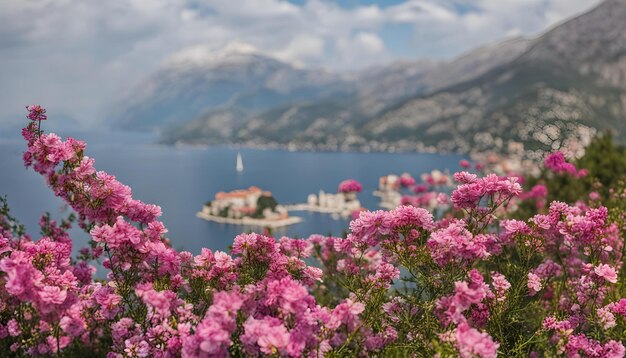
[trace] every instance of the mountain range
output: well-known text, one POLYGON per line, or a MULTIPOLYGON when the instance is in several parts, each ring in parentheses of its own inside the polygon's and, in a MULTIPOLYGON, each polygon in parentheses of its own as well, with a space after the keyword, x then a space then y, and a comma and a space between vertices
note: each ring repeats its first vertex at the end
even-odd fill
POLYGON ((626 141, 626 0, 606 0, 591 11, 569 20, 532 39, 515 38, 473 50, 451 61, 406 61, 346 74, 338 74, 323 70, 302 68, 271 58, 244 44, 233 44, 218 52, 178 56, 143 84, 140 96, 130 99, 120 116, 126 129, 160 129, 163 143, 209 144, 228 143, 256 146, 272 146, 305 149, 394 151, 399 150, 439 151, 471 153, 492 151, 536 157, 546 151, 564 148, 577 149, 598 131, 611 130, 620 143, 626 141))

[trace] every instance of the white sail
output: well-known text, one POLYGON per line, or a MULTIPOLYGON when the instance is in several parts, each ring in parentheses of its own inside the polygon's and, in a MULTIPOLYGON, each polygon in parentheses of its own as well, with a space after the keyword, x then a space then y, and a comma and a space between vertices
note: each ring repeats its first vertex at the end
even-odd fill
POLYGON ((243 163, 242 158, 240 153, 238 152, 237 156, 236 169, 238 172, 242 172, 244 168, 243 167, 243 163))

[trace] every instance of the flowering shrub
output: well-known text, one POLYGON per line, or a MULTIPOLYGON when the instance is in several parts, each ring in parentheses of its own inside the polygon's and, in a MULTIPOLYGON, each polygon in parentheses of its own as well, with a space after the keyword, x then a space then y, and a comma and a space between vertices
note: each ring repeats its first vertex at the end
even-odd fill
POLYGON ((586 169, 577 170, 574 164, 567 162, 563 153, 557 151, 547 156, 544 161, 546 168, 557 174, 563 173, 567 173, 574 176, 579 177, 584 177, 587 173, 586 169))
POLYGON ((400 199, 400 204, 426 208, 432 212, 437 213, 442 211, 446 211, 449 207, 449 195, 453 188, 451 176, 438 170, 434 170, 430 173, 424 173, 421 177, 422 182, 416 185, 416 180, 409 176, 408 174, 401 177, 402 187, 409 189, 409 193, 403 193, 400 199))
POLYGON ((349 179, 341 182, 338 187, 338 192, 343 193, 360 193, 362 190, 362 184, 359 182, 353 179, 349 179))
POLYGON ((415 185, 416 184, 416 180, 409 174, 408 173, 404 173, 400 176, 399 180, 401 188, 402 187, 409 188, 415 185))
POLYGON ((623 265, 625 195, 614 195, 603 207, 598 200, 573 206, 555 201, 526 219, 511 219, 512 204, 523 192, 516 178, 455 173, 457 188, 450 194, 450 210, 438 221, 424 208, 402 205, 390 211, 363 211, 351 223, 347 237, 312 236, 306 239, 275 238, 253 233, 237 235, 229 253, 204 249, 197 255, 170 248, 159 207, 133 199, 131 189, 118 182, 112 175, 96 170, 83 142, 40 132, 38 118, 22 131, 27 144, 23 162, 43 176, 55 194, 69 204, 78 215, 58 223, 43 215, 41 222, 42 237, 34 241, 10 214, 7 205, 0 207, 0 349, 7 354, 31 355, 134 357, 307 356, 451 356, 470 357, 519 356, 624 357, 626 350, 626 288, 623 265), (90 233, 93 242, 72 259, 72 241, 67 232, 74 221, 90 233), (99 260, 107 271, 105 279, 94 279, 93 261, 99 260))

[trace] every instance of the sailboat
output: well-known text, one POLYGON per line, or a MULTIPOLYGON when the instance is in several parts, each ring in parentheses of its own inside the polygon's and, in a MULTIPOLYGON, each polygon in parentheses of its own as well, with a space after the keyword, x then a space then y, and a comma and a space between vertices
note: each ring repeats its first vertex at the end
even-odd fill
POLYGON ((243 165, 242 157, 239 151, 237 155, 236 168, 237 172, 242 172, 244 168, 243 165))

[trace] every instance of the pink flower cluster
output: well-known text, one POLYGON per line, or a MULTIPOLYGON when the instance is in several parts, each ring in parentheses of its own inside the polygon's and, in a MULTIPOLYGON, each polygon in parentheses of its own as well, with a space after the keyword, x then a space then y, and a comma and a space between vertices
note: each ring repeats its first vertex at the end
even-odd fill
POLYGON ((441 322, 445 325, 466 323, 467 320, 464 314, 471 307, 481 305, 485 299, 495 298, 489 287, 484 281, 483 276, 476 269, 469 271, 469 283, 464 281, 459 281, 455 282, 453 295, 442 297, 436 301, 437 314, 441 322))
POLYGON ((461 265, 468 265, 478 259, 485 259, 494 253, 499 252, 499 244, 497 236, 490 234, 482 234, 474 235, 467 229, 464 221, 451 221, 449 225, 432 233, 427 243, 429 249, 432 257, 435 262, 441 266, 450 264, 461 265))
POLYGON ((548 191, 546 186, 542 184, 538 184, 533 186, 530 190, 521 193, 520 198, 522 200, 531 200, 535 202, 536 208, 540 210, 544 208, 546 204, 546 199, 548 195, 548 191))
POLYGON ((421 178, 423 182, 431 186, 446 186, 450 185, 451 181, 450 176, 438 170, 434 170, 429 173, 422 174, 421 178))
POLYGON ((34 121, 38 121, 47 120, 47 116, 45 115, 46 111, 44 108, 39 105, 30 105, 26 107, 27 111, 29 112, 27 117, 31 120, 34 121))
POLYGON ((563 153, 558 151, 550 154, 545 158, 544 163, 545 167, 553 172, 557 174, 565 173, 571 175, 575 177, 583 177, 587 175, 587 169, 582 169, 578 170, 574 164, 567 162, 563 153))
POLYGON ((343 193, 360 193, 362 190, 362 184, 359 182, 353 179, 348 179, 341 182, 338 187, 338 192, 343 193))
POLYGON ((29 146, 23 157, 26 167, 32 166, 34 170, 44 176, 55 194, 65 200, 80 216, 82 226, 86 227, 92 224, 106 223, 112 224, 116 221, 118 216, 125 216, 130 220, 146 225, 156 220, 161 214, 160 207, 153 205, 145 204, 138 200, 133 199, 131 189, 117 181, 113 176, 94 168, 94 160, 84 155, 85 143, 69 138, 65 141, 54 134, 35 135, 34 127, 30 126, 23 131, 23 136, 28 142, 29 146), (60 164, 64 165, 59 171, 55 170, 60 164))
MULTIPOLYGON (((489 312, 485 310, 486 306, 483 302, 494 299, 495 296, 485 282, 483 276, 476 270, 469 271, 469 283, 463 281, 455 282, 454 295, 443 297, 436 301, 437 314, 443 325, 448 326, 452 324, 456 325, 453 341, 455 341, 460 357, 496 357, 497 351, 499 344, 493 341, 492 337, 488 334, 471 327, 464 313, 470 310, 474 313, 479 312, 479 314, 472 314, 469 316, 474 317, 475 324, 484 326, 485 320, 484 314, 489 312)), ((507 290, 506 279, 500 276, 498 290, 507 290)))
POLYGON ((591 338, 581 333, 572 333, 574 326, 570 321, 559 321, 552 316, 545 319, 543 325, 545 330, 555 332, 552 338, 553 342, 558 344, 558 348, 557 353, 561 355, 566 355, 569 357, 581 357, 579 356, 594 357, 621 358, 626 355, 626 348, 623 343, 616 340, 609 340, 603 344, 598 340, 591 338))
POLYGON ((416 184, 416 180, 409 174, 407 173, 403 173, 400 177, 400 185, 403 187, 408 188, 413 186, 416 184))
POLYGON ((515 177, 509 178, 502 178, 492 174, 482 178, 477 178, 476 174, 471 174, 467 172, 454 173, 455 180, 461 184, 451 195, 451 200, 457 209, 467 209, 471 210, 479 207, 484 199, 492 201, 498 206, 502 205, 509 200, 520 195, 523 190, 515 177))

